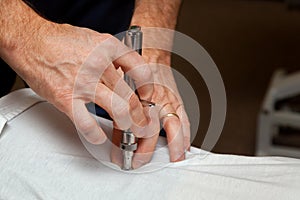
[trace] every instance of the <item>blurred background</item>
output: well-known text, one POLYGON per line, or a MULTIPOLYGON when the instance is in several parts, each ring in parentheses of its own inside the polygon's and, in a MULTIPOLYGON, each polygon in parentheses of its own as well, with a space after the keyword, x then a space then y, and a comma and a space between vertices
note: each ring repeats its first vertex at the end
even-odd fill
MULTIPOLYGON (((282 68, 289 72, 293 72, 300 69, 300 18, 299 1, 245 0, 185 0, 180 13, 177 30, 186 34, 200 43, 208 52, 218 67, 223 78, 227 94, 227 116, 224 128, 220 138, 213 151, 221 153, 229 153, 245 155, 254 155, 255 151, 258 115, 273 74, 277 69, 282 68)), ((206 87, 201 78, 186 61, 177 56, 173 56, 173 66, 187 78, 197 93, 198 99, 200 103, 201 117, 200 127, 197 136, 192 144, 200 148, 208 126, 210 115, 210 101, 206 87)), ((300 145, 299 139, 297 144, 300 145)))
MULTIPOLYGON (((282 68, 289 72, 294 72, 300 69, 300 13, 298 0, 281 1, 267 0, 184 0, 179 18, 177 30, 191 37, 202 45, 208 52, 216 63, 223 78, 225 84, 227 95, 227 116, 224 128, 220 138, 212 152, 237 154, 244 155, 254 155, 255 153, 257 126, 258 115, 272 76, 276 69, 282 68)), ((200 127, 197 135, 192 144, 200 148, 208 126, 210 115, 210 101, 207 89, 201 77, 190 64, 178 56, 173 55, 173 67, 181 73, 188 79, 196 93, 200 103, 201 115, 200 127)), ((17 79, 14 89, 23 87, 23 82, 19 79, 17 79)), ((300 140, 294 139, 295 143, 300 145, 300 140)))

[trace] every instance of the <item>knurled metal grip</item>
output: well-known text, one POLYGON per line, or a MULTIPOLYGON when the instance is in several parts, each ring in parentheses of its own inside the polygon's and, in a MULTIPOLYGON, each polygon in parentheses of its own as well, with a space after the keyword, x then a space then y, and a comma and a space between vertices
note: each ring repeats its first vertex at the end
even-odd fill
MULTIPOLYGON (((125 170, 131 170, 132 168, 132 161, 134 153, 134 152, 137 148, 137 142, 135 137, 131 131, 130 129, 123 131, 123 135, 122 140, 120 146, 121 151, 122 149, 123 155, 123 165, 122 169, 125 170)), ((141 31, 141 27, 139 26, 131 26, 127 32, 126 33, 124 41, 127 46, 132 49, 136 51, 141 55, 142 53, 142 45, 143 35, 141 31)), ((133 91, 137 90, 136 89, 134 82, 130 77, 125 74, 124 79, 129 86, 130 86, 133 91)))
POLYGON ((127 32, 126 33, 124 42, 126 45, 127 46, 136 51, 141 55, 142 55, 142 48, 143 34, 140 26, 131 26, 127 32))
POLYGON ((128 145, 128 144, 121 143, 120 147, 122 151, 123 150, 128 151, 132 151, 132 152, 136 150, 137 148, 137 143, 128 145))
POLYGON ((137 148, 137 144, 136 139, 132 132, 129 130, 125 131, 123 133, 122 141, 120 146, 121 150, 128 151, 135 151, 137 148))
POLYGON ((123 132, 123 134, 122 141, 120 145, 120 149, 122 150, 123 154, 123 164, 122 169, 125 170, 131 170, 132 168, 132 161, 134 153, 134 152, 137 148, 137 144, 136 139, 132 132, 129 130, 127 130, 123 132))

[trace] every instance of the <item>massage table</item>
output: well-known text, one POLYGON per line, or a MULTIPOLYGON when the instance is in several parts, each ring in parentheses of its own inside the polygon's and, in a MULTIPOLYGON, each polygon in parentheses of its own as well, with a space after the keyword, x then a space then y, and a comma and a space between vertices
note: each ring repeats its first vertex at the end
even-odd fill
MULTIPOLYGON (((9 94, 0 99, 0 200, 21 199, 60 199, 64 200, 101 199, 203 199, 234 200, 232 199, 295 200, 300 200, 300 160, 291 158, 279 157, 251 157, 210 153, 200 149, 192 147, 190 151, 186 153, 186 160, 170 164, 167 146, 164 138, 160 138, 155 152, 152 161, 143 167, 129 172, 122 171, 119 167, 111 163, 109 157, 111 145, 110 140, 101 145, 93 145, 88 143, 79 135, 71 122, 66 116, 36 94, 30 89, 23 89, 9 94)), ((111 134, 112 122, 105 119, 97 118, 100 125, 107 133, 111 134)))

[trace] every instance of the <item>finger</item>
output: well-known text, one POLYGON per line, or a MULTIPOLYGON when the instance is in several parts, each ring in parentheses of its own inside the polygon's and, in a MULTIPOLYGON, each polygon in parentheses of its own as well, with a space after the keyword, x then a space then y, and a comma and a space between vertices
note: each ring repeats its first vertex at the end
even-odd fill
POLYGON ((81 133, 86 140, 93 144, 101 144, 105 142, 107 137, 103 131, 99 126, 96 121, 91 115, 88 111, 83 100, 75 100, 73 101, 72 110, 73 110, 71 118, 79 133, 81 133))
POLYGON ((141 55, 140 55, 135 51, 134 50, 130 50, 116 58, 113 62, 113 64, 114 64, 121 67, 124 72, 127 73, 131 71, 134 71, 134 73, 130 74, 130 77, 133 79, 138 82, 138 81, 142 82, 149 81, 153 80, 152 72, 148 65, 145 61, 141 55))
POLYGON ((163 125, 164 128, 166 132, 169 149, 170 157, 171 162, 175 162, 180 161, 185 159, 185 153, 184 155, 185 150, 184 145, 184 138, 183 134, 182 127, 180 120, 177 115, 168 115, 166 114, 172 113, 176 112, 175 111, 172 106, 169 104, 164 106, 164 107, 161 111, 161 117, 163 125))
POLYGON ((124 80, 124 79, 113 65, 114 64, 110 64, 106 69, 104 72, 102 78, 101 76, 101 80, 103 83, 105 85, 114 92, 116 93, 125 100, 127 100, 127 102, 130 98, 134 93, 134 92, 124 80))
POLYGON ((158 108, 155 106, 151 107, 147 106, 143 106, 144 114, 146 115, 148 123, 145 127, 132 127, 131 130, 134 133, 141 133, 138 135, 143 135, 142 138, 147 138, 151 137, 156 134, 160 131, 160 125, 158 113, 158 108))
POLYGON ((145 133, 144 131, 144 127, 147 123, 147 119, 143 112, 142 105, 136 95, 132 95, 128 102, 126 101, 103 84, 99 83, 96 89, 96 95, 93 101, 98 105, 107 111, 114 121, 114 123, 119 129, 124 130, 131 128, 136 137, 143 137, 145 133), (137 109, 134 111, 132 110, 137 109))
POLYGON ((184 140, 184 144, 185 150, 189 150, 190 148, 190 125, 188 117, 184 108, 183 102, 180 96, 171 92, 168 92, 168 98, 170 102, 173 102, 172 105, 175 109, 176 107, 176 113, 179 117, 182 127, 183 134, 184 140))
POLYGON ((112 64, 111 66, 106 69, 101 79, 105 85, 109 88, 115 93, 129 103, 129 111, 133 126, 138 127, 144 127, 147 123, 147 119, 143 111, 143 108, 138 98, 135 94, 134 92, 124 80, 122 76, 116 70, 112 64))
POLYGON ((113 63, 117 66, 121 66, 121 67, 125 74, 132 78, 134 81, 140 97, 141 99, 148 100, 150 101, 154 90, 153 85, 153 75, 151 70, 148 65, 140 55, 134 51, 131 51, 117 58, 113 63))
POLYGON ((190 139, 191 135, 190 128, 190 123, 186 112, 183 105, 181 104, 176 110, 176 112, 180 118, 180 119, 182 126, 183 133, 184 139, 184 149, 186 150, 190 150, 191 143, 190 139))
POLYGON ((179 117, 180 123, 181 121, 183 135, 184 139, 184 148, 185 150, 189 150, 190 148, 190 125, 188 117, 184 108, 183 102, 181 98, 178 94, 168 91, 168 98, 169 102, 172 102, 172 107, 175 108, 176 112, 176 113, 179 117))
POLYGON ((112 162, 118 165, 118 166, 122 167, 123 163, 123 157, 122 152, 120 148, 120 144, 122 139, 122 131, 117 129, 113 129, 112 140, 113 146, 112 144, 111 155, 111 162, 112 162))
POLYGON ((182 129, 182 127, 179 119, 175 117, 168 117, 164 120, 163 125, 163 126, 166 132, 169 149, 170 157, 171 162, 175 162, 180 161, 185 159, 185 154, 184 156, 185 151, 184 146, 184 139, 182 129))
POLYGON ((108 113, 114 120, 114 122, 119 128, 124 130, 130 128, 131 124, 131 119, 127 116, 129 116, 129 107, 128 102, 127 102, 103 84, 102 83, 98 83, 95 94, 95 98, 91 100, 108 112, 108 113))
POLYGON ((134 154, 132 166, 135 170, 136 169, 150 162, 151 159, 155 149, 159 136, 159 132, 158 132, 152 136, 153 137, 139 139, 138 143, 138 147, 134 154))
MULTIPOLYGON (((148 131, 152 134, 147 135, 147 138, 139 139, 138 149, 135 152, 136 157, 133 160, 133 167, 136 168, 140 167, 140 166, 149 162, 151 158, 155 148, 157 141, 159 130, 160 129, 158 117, 157 112, 154 108, 146 107, 145 106, 144 111, 149 113, 150 121, 149 126, 151 126, 150 130, 146 130, 144 131, 148 131)), ((120 166, 122 166, 123 160, 122 152, 119 147, 120 143, 122 139, 122 135, 123 131, 118 130, 114 128, 112 139, 113 145, 111 153, 111 158, 112 162, 120 166)))

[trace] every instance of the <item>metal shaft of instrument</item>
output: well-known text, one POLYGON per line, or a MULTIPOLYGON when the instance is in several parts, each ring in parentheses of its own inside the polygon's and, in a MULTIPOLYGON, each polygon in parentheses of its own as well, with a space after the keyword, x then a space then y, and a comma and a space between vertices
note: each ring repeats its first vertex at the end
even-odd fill
MULTIPOLYGON (((123 153, 123 170, 131 170, 132 168, 132 160, 134 152, 137 148, 137 140, 134 135, 131 131, 130 129, 123 131, 123 136, 120 147, 122 149, 123 153)), ((124 44, 136 51, 141 55, 142 53, 142 39, 143 35, 141 31, 141 27, 137 26, 131 26, 129 30, 126 32, 124 44)), ((131 88, 134 92, 136 89, 136 87, 134 82, 129 76, 125 74, 124 79, 126 82, 131 88)))

